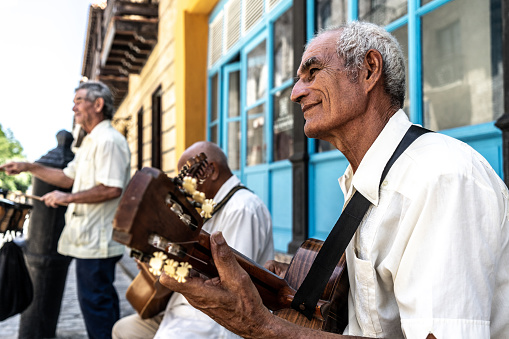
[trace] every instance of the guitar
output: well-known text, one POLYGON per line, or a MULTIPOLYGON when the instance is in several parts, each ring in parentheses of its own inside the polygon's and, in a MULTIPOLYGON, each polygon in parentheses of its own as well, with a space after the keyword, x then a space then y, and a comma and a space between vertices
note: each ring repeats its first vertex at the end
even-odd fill
MULTIPOLYGON (((218 273, 213 261, 210 246, 210 235, 202 229, 204 219, 210 217, 210 202, 190 184, 192 178, 196 182, 206 180, 208 164, 206 160, 206 156, 202 153, 189 161, 175 178, 170 178, 158 169, 146 167, 137 172, 129 183, 117 209, 113 224, 113 239, 131 248, 131 255, 143 262, 150 262, 152 274, 159 275, 162 269, 180 281, 185 281, 188 266, 210 278, 217 277, 218 273)), ((303 244, 294 257, 284 279, 276 275, 240 253, 232 249, 240 265, 249 274, 261 297, 265 306, 281 317, 305 327, 340 333, 347 324, 347 306, 348 278, 344 254, 336 267, 317 305, 311 321, 290 307, 296 291, 304 279, 322 244, 320 240, 310 239, 303 244)))
POLYGON ((173 292, 158 283, 158 277, 150 272, 150 268, 147 263, 140 263, 138 264, 140 270, 127 289, 125 294, 126 298, 142 319, 147 319, 155 316, 165 309, 168 302, 173 292))

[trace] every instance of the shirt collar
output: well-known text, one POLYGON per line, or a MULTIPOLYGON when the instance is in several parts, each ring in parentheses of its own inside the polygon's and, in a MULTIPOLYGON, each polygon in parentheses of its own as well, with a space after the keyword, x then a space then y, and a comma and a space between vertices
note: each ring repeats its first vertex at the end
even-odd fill
POLYGON ((240 180, 236 175, 232 175, 221 187, 216 194, 213 199, 213 200, 216 204, 220 202, 229 192, 232 188, 240 184, 240 180))
POLYGON ((377 206, 379 199, 379 186, 383 170, 398 145, 404 136, 411 124, 403 110, 399 109, 390 119, 372 145, 364 156, 355 174, 354 175, 350 164, 347 168, 344 175, 338 179, 341 188, 345 196, 346 202, 353 193, 352 187, 359 192, 374 205, 377 206))
POLYGON ((111 126, 111 120, 107 119, 105 119, 98 123, 86 137, 89 136, 93 139, 96 135, 98 135, 102 133, 101 131, 106 129, 111 126))

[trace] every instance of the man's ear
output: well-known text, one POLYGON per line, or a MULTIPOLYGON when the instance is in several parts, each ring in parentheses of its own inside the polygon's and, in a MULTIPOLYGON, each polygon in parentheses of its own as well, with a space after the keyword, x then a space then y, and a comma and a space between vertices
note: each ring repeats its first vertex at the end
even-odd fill
POLYGON ((375 86, 381 80, 382 76, 383 63, 383 59, 379 51, 372 49, 370 49, 365 56, 363 65, 365 70, 365 74, 363 79, 366 85, 366 93, 371 91, 375 86))
POLYGON ((214 162, 209 163, 209 165, 211 168, 212 174, 211 172, 210 179, 212 181, 216 181, 218 179, 219 175, 220 174, 218 169, 214 162))
POLYGON ((97 98, 94 103, 94 110, 98 113, 102 112, 104 105, 104 99, 102 98, 97 98))

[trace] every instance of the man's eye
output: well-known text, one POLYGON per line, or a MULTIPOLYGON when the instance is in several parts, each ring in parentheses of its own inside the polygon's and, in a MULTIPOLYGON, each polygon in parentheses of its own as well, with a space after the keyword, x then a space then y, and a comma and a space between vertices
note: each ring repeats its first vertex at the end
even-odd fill
POLYGON ((309 74, 311 78, 312 77, 320 70, 317 68, 312 68, 309 70, 309 74))

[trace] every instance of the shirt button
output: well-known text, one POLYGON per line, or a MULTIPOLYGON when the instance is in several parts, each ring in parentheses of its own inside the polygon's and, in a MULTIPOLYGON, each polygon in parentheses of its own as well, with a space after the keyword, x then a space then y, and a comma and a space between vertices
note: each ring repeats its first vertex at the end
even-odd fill
POLYGON ((384 180, 382 184, 382 186, 387 186, 388 184, 387 180, 384 180))

